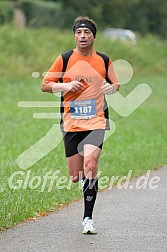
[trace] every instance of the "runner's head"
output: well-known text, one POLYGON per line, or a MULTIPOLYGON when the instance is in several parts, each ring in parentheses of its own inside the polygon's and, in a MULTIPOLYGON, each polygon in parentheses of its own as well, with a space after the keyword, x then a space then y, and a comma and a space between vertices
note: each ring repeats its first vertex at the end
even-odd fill
POLYGON ((90 30, 93 34, 94 38, 96 37, 97 27, 96 29, 96 24, 93 20, 86 16, 81 16, 77 17, 74 21, 72 29, 73 29, 75 35, 77 29, 82 28, 86 28, 90 30))

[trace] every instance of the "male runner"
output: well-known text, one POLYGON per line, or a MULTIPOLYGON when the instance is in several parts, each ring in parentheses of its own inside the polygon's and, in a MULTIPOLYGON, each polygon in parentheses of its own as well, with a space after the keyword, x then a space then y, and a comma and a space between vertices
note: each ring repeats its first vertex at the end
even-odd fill
POLYGON ((61 127, 65 146, 66 158, 70 176, 73 182, 77 182, 83 177, 84 212, 82 224, 83 224, 83 234, 96 234, 97 232, 93 225, 92 215, 98 189, 98 180, 97 176, 98 168, 98 162, 102 148, 105 130, 108 124, 108 120, 107 109, 105 99, 105 94, 111 94, 117 91, 119 87, 117 78, 112 66, 112 62, 108 57, 107 69, 107 73, 104 58, 106 56, 94 51, 93 47, 97 31, 96 24, 90 17, 80 16, 74 20, 73 26, 73 30, 75 38, 76 48, 72 50, 66 61, 66 66, 65 71, 63 74, 64 64, 63 55, 58 56, 46 75, 43 80, 41 87, 42 91, 52 93, 62 92, 61 115, 61 127), (108 69, 112 70, 112 74, 108 75, 108 69), (63 73, 59 78, 57 73, 63 73))

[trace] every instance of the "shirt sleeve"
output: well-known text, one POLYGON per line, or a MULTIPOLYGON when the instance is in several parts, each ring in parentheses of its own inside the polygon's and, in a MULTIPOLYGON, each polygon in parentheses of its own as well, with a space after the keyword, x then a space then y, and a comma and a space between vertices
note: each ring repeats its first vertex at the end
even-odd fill
POLYGON ((58 82, 59 80, 62 76, 63 60, 61 55, 59 55, 50 68, 45 75, 43 81, 44 82, 48 83, 49 82, 58 82))
POLYGON ((114 69, 113 63, 111 59, 110 58, 109 63, 107 75, 107 78, 110 80, 111 84, 119 84, 118 76, 117 75, 114 69))

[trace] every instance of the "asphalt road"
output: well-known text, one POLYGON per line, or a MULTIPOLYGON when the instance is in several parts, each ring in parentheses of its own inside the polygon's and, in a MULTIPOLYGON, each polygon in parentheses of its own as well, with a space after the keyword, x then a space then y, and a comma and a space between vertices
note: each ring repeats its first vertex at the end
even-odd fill
POLYGON ((95 225, 99 234, 95 235, 82 235, 82 229, 81 222, 83 210, 83 200, 75 202, 64 208, 47 216, 19 225, 0 234, 0 252, 12 252, 16 251, 21 252, 46 252, 44 251, 53 252, 85 252, 89 251, 94 252, 112 251, 117 252, 167 252, 167 166, 151 172, 147 184, 146 189, 136 189, 137 186, 142 185, 142 180, 140 181, 136 178, 130 181, 131 189, 120 189, 116 187, 98 193, 98 195, 94 211, 95 225), (158 187, 154 189, 150 189, 149 180, 153 185, 158 187))

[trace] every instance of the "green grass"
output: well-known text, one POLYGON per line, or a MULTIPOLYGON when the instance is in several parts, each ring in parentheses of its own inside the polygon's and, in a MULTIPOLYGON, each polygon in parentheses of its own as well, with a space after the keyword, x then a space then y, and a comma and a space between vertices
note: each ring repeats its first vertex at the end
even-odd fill
MULTIPOLYGON (((19 155, 46 134, 55 122, 59 120, 48 119, 42 120, 32 118, 33 112, 55 112, 56 108, 21 108, 17 107, 17 102, 22 101, 52 101, 56 99, 53 95, 40 92, 40 85, 42 77, 35 79, 31 77, 31 72, 38 71, 40 74, 48 69, 58 54, 69 49, 74 46, 73 37, 67 30, 59 35, 57 31, 43 29, 39 30, 23 30, 17 31, 6 26, 0 28, 0 35, 3 39, 0 42, 0 61, 1 65, 0 72, 1 76, 0 83, 0 91, 1 97, 0 101, 1 125, 1 150, 0 203, 0 229, 8 228, 31 217, 35 217, 43 213, 56 210, 63 205, 82 197, 82 190, 78 188, 78 184, 72 185, 71 189, 56 189, 56 181, 50 192, 48 192, 49 184, 49 180, 43 192, 41 190, 43 179, 47 172, 59 170, 58 176, 68 176, 67 168, 65 159, 63 143, 61 142, 59 146, 38 162, 28 169, 31 173, 26 187, 25 181, 27 172, 18 167, 15 161, 19 155), (20 189, 11 189, 9 185, 8 180, 13 173, 19 171, 25 172, 23 176, 17 175, 12 184, 17 185, 18 179, 23 181, 20 189), (42 181, 38 188, 31 190, 30 181, 35 176, 39 176, 42 181)), ((166 86, 165 63, 167 51, 166 42, 149 36, 143 39, 139 37, 137 45, 133 47, 129 45, 125 45, 100 39, 100 33, 96 43, 96 50, 111 53, 113 59, 122 58, 128 60, 134 68, 134 75, 130 83, 123 86, 120 91, 123 95, 127 95, 134 87, 143 82, 149 84, 152 89, 152 95, 134 112, 129 116, 125 118, 121 117, 114 111, 110 108, 110 114, 117 127, 115 133, 105 141, 99 165, 99 170, 102 171, 101 176, 118 176, 127 175, 129 170, 133 170, 133 176, 138 176, 144 173, 149 169, 154 169, 167 163, 166 158, 167 149, 166 145, 167 141, 166 127, 167 123, 166 110, 167 101, 166 103, 167 91, 166 86)))

